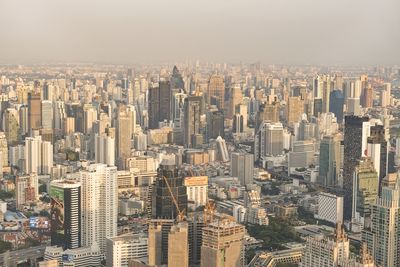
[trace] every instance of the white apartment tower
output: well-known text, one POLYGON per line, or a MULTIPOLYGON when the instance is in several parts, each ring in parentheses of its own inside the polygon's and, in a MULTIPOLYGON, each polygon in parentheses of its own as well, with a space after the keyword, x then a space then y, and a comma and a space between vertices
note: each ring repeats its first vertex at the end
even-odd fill
POLYGON ((82 246, 90 246, 95 243, 99 245, 101 252, 105 254, 106 248, 106 239, 111 238, 117 235, 118 196, 117 193, 117 169, 115 166, 109 167, 104 164, 93 164, 88 166, 86 170, 80 171, 79 176, 81 184, 81 192, 82 196, 81 200, 82 206, 82 246))

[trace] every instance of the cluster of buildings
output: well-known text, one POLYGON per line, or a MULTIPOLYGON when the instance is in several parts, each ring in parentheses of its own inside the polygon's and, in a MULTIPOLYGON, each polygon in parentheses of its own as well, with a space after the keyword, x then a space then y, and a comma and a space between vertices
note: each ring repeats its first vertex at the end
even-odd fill
MULTIPOLYGON (((204 64, 197 63, 177 66, 95 66, 89 65, 0 67, 0 190, 16 195, 5 199, 7 206, 5 212, 18 212, 25 215, 25 222, 39 214, 48 220, 48 231, 40 230, 33 237, 46 247, 40 266, 243 266, 268 266, 273 263, 298 263, 303 266, 395 266, 400 262, 396 213, 400 195, 397 168, 400 162, 399 111, 399 68, 332 69, 328 68, 250 65, 204 64), (300 224, 303 209, 307 211, 319 222, 336 226, 334 233, 304 236, 302 245, 285 245, 287 249, 280 251, 258 251, 254 259, 246 259, 248 233, 245 226, 268 227, 271 217, 300 224), (360 252, 349 252, 350 241, 360 246, 360 252)), ((29 227, 18 227, 19 234, 29 227)))

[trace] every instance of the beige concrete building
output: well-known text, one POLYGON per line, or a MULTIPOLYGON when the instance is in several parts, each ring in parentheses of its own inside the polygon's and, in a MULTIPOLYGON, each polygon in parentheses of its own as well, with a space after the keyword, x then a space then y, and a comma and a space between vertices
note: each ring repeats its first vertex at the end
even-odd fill
POLYGON ((181 267, 189 267, 189 253, 188 234, 189 228, 187 222, 181 222, 172 226, 170 232, 168 236, 168 266, 181 267))

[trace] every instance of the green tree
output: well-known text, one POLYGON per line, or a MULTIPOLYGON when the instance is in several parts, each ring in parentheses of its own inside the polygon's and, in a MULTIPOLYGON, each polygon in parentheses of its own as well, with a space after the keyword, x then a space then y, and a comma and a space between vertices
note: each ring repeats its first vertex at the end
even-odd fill
POLYGON ((12 243, 8 242, 7 242, 0 240, 0 253, 3 253, 7 251, 7 250, 11 250, 12 248, 12 243))

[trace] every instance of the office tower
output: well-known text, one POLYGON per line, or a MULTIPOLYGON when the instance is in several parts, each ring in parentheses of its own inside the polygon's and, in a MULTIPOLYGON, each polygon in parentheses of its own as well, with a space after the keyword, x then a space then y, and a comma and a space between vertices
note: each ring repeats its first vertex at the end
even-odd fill
POLYGON ((319 167, 319 176, 318 181, 321 185, 329 187, 334 187, 339 185, 338 180, 340 172, 341 166, 341 162, 340 158, 341 152, 341 141, 339 135, 335 135, 331 136, 324 136, 320 144, 319 167))
POLYGON ((106 247, 106 266, 111 267, 115 266, 128 267, 129 265, 129 261, 131 260, 143 258, 148 256, 148 239, 146 235, 142 234, 137 234, 128 233, 119 236, 108 238, 106 242, 107 246, 106 247))
POLYGON ((7 138, 8 144, 14 144, 18 142, 20 138, 19 124, 18 115, 18 111, 15 109, 7 108, 4 114, 3 123, 3 128, 7 138))
POLYGON ((128 105, 127 108, 127 112, 129 116, 130 120, 131 130, 132 137, 136 132, 136 110, 135 106, 131 105, 128 105))
POLYGON ((243 115, 239 114, 235 114, 233 118, 233 124, 232 133, 239 134, 244 132, 244 120, 243 115))
POLYGON ((187 98, 187 94, 179 92, 173 95, 172 104, 172 120, 173 118, 175 128, 180 129, 184 128, 184 111, 185 113, 184 107, 185 99, 187 98))
POLYGON ((132 134, 131 132, 132 128, 131 124, 131 120, 126 106, 120 106, 118 109, 117 120, 116 131, 117 129, 116 144, 116 162, 120 169, 123 169, 125 160, 130 157, 131 153, 131 138, 132 134))
POLYGON ((224 78, 222 75, 214 74, 210 77, 208 84, 207 95, 207 100, 209 105, 216 105, 220 111, 224 110, 225 105, 224 100, 225 102, 225 85, 224 78))
POLYGON ((325 79, 323 83, 323 87, 322 106, 322 112, 325 113, 329 112, 330 101, 330 97, 331 89, 333 85, 333 83, 330 76, 329 75, 323 78, 325 78, 325 79))
POLYGON ((117 235, 118 196, 117 175, 117 170, 116 166, 108 167, 104 164, 90 164, 86 170, 79 171, 79 179, 81 184, 82 206, 82 244, 85 246, 90 246, 95 243, 99 245, 101 253, 105 253, 106 249, 106 239, 117 235))
POLYGON ((400 244, 399 233, 400 193, 398 178, 392 183, 386 183, 390 186, 383 186, 382 189, 381 195, 371 207, 371 226, 363 230, 362 237, 363 242, 367 243, 368 249, 374 259, 377 266, 398 266, 400 263, 400 244))
POLYGON ((0 164, 4 167, 5 167, 9 166, 9 162, 8 157, 9 157, 8 152, 8 147, 7 140, 6 136, 4 132, 0 132, 0 148, 1 158, 2 162, 0 164))
POLYGON ((243 101, 243 96, 241 88, 239 84, 235 84, 232 89, 231 92, 229 100, 229 105, 227 109, 227 118, 232 118, 235 114, 237 105, 240 105, 243 101))
POLYGON ((338 90, 333 90, 330 94, 330 101, 329 112, 330 112, 334 113, 336 118, 339 123, 342 123, 343 119, 344 101, 344 96, 342 91, 338 90))
POLYGON ((170 81, 172 90, 173 89, 181 89, 185 90, 185 85, 181 74, 176 66, 174 66, 173 69, 170 81))
POLYGON ((240 184, 244 186, 253 183, 254 171, 254 155, 252 154, 236 152, 235 153, 231 153, 231 176, 236 177, 238 177, 240 184))
POLYGON ((38 136, 34 137, 27 137, 25 140, 25 149, 24 151, 25 155, 24 160, 25 158, 25 173, 36 173, 40 175, 41 171, 42 161, 41 163, 42 157, 41 148, 42 148, 41 144, 42 144, 41 136, 38 136))
POLYGON ((258 131, 255 137, 255 160, 259 160, 266 157, 273 156, 278 156, 283 154, 283 125, 280 123, 273 123, 263 122, 260 126, 258 131))
POLYGON ((63 123, 62 130, 64 135, 69 135, 74 133, 75 131, 75 118, 71 117, 67 117, 63 119, 63 123))
MULTIPOLYGON (((58 101, 54 102, 54 130, 56 135, 61 133, 62 130, 66 128, 63 128, 64 124, 64 120, 67 116, 66 110, 65 109, 65 105, 63 101, 58 101)), ((75 129, 75 124, 74 127, 75 129)))
POLYGON ((41 114, 42 128, 47 129, 52 129, 53 127, 53 110, 52 101, 47 100, 43 100, 41 106, 41 114))
POLYGON ((134 146, 135 150, 139 151, 143 151, 147 150, 147 135, 141 132, 134 135, 134 146))
POLYGON ((313 79, 313 98, 316 99, 322 99, 323 95, 323 77, 320 75, 316 75, 318 76, 313 79))
POLYGON ((364 227, 368 226, 370 222, 370 207, 375 201, 378 195, 379 191, 378 180, 379 182, 377 173, 374 168, 373 163, 370 158, 362 158, 355 167, 353 177, 353 189, 352 220, 354 228, 352 224, 352 229, 354 229, 358 226, 355 224, 359 224, 364 227))
POLYGON ((24 205, 28 203, 36 201, 38 198, 38 178, 37 174, 32 174, 28 175, 20 175, 16 177, 16 208, 22 210, 24 205))
POLYGON ((207 119, 206 139, 207 143, 210 139, 215 139, 219 136, 224 137, 224 113, 221 111, 215 110, 211 110, 207 112, 206 120, 207 119))
POLYGON ((19 109, 19 119, 20 131, 20 135, 27 136, 29 133, 28 116, 28 106, 26 105, 22 105, 19 109))
POLYGON ((176 166, 172 159, 164 159, 157 170, 158 176, 154 190, 155 196, 155 209, 153 215, 155 218, 170 219, 174 219, 178 216, 178 212, 173 200, 172 193, 177 203, 180 211, 187 210, 187 196, 186 189, 183 183, 183 177, 180 171, 176 166))
POLYGON ((279 122, 279 104, 278 102, 274 102, 270 104, 266 103, 262 104, 259 108, 259 112, 257 114, 257 123, 258 127, 263 121, 275 122, 279 122))
POLYGON ((224 162, 228 162, 230 159, 229 154, 225 140, 220 136, 218 136, 216 140, 217 147, 219 158, 220 160, 224 162))
POLYGON ((338 223, 336 229, 334 236, 325 236, 320 234, 312 236, 306 237, 306 243, 300 266, 303 267, 326 266, 339 266, 348 260, 350 255, 349 242, 348 238, 343 229, 342 224, 338 223))
POLYGON ((42 119, 41 110, 41 98, 39 93, 34 93, 32 92, 28 94, 28 122, 29 130, 33 129, 37 129, 41 128, 42 124, 41 117, 42 119))
POLYGON ((321 98, 315 98, 313 101, 313 114, 315 117, 319 117, 319 115, 323 113, 322 110, 323 107, 322 100, 321 98))
POLYGON ((188 235, 189 229, 188 222, 179 222, 171 227, 171 229, 168 235, 168 266, 185 267, 189 267, 189 250, 188 235))
POLYGON ((364 108, 371 108, 373 104, 373 90, 371 86, 372 85, 368 85, 368 87, 363 88, 363 90, 361 100, 361 106, 364 108))
POLYGON ((171 98, 172 94, 171 93, 170 82, 165 80, 160 80, 158 86, 154 85, 148 89, 148 101, 149 127, 151 129, 155 129, 159 128, 159 123, 165 120, 169 121, 171 116, 171 98))
POLYGON ((366 140, 369 134, 369 121, 368 117, 347 116, 345 117, 344 136, 344 142, 343 140, 344 148, 343 177, 344 201, 344 209, 345 213, 344 216, 345 220, 350 220, 352 215, 353 186, 353 177, 354 169, 358 162, 365 153, 366 145, 366 140))
POLYGON ((289 152, 288 157, 288 167, 289 173, 290 173, 297 168, 306 168, 310 166, 311 165, 315 165, 315 156, 314 158, 315 150, 315 146, 314 141, 310 140, 305 140, 307 141, 294 141, 292 146, 292 150, 289 152))
POLYGON ((41 154, 40 156, 42 157, 41 162, 41 174, 51 174, 51 170, 53 166, 53 145, 48 141, 42 141, 41 144, 41 154))
POLYGON ((93 133, 98 134, 105 134, 107 128, 111 127, 111 122, 110 118, 107 113, 101 112, 99 116, 99 120, 94 122, 93 129, 93 133))
POLYGON ((301 116, 304 112, 304 101, 299 97, 289 97, 287 105, 287 114, 286 119, 287 117, 287 123, 291 125, 292 124, 297 122, 300 120, 301 116))
POLYGON ((54 245, 60 246, 64 249, 73 249, 81 247, 81 237, 83 228, 81 228, 81 184, 72 180, 52 180, 50 184, 51 209, 50 213, 51 217, 51 244, 54 245))
POLYGON ((92 130, 93 123, 97 120, 97 111, 94 106, 85 104, 84 107, 84 130, 83 132, 88 135, 89 134, 91 134, 92 130))
POLYGON ((115 137, 110 134, 111 133, 105 133, 98 135, 96 133, 95 142, 95 159, 96 163, 101 163, 105 164, 109 166, 115 166, 115 137))
POLYGON ((203 228, 201 254, 201 267, 216 266, 244 266, 244 243, 243 245, 245 231, 245 227, 233 221, 233 219, 225 218, 227 219, 222 219, 212 222, 203 228))
POLYGON ((322 192, 318 194, 318 211, 316 215, 315 216, 316 219, 318 219, 330 222, 334 224, 339 223, 343 224, 343 196, 340 196, 324 192, 322 192))
POLYGON ((344 82, 342 74, 335 74, 334 83, 334 89, 340 90, 342 91, 344 87, 344 82))
POLYGON ((381 183, 383 179, 387 175, 388 171, 388 143, 385 137, 385 127, 382 125, 374 125, 376 126, 371 126, 370 131, 370 135, 367 139, 367 156, 370 157, 374 165, 374 167, 378 175, 379 179, 379 188, 381 188, 381 183))
MULTIPOLYGON (((297 139, 298 141, 309 140, 315 138, 316 134, 316 125, 315 123, 311 123, 304 119, 300 121, 298 129, 297 139)), ((327 113, 322 113, 325 114, 327 113)))
POLYGON ((196 143, 198 137, 201 133, 201 128, 200 121, 202 101, 203 97, 201 96, 188 96, 185 100, 184 111, 185 109, 184 124, 184 142, 187 147, 194 147, 201 144, 196 143))
POLYGON ((380 102, 382 107, 386 107, 390 105, 391 105, 391 83, 385 83, 384 86, 383 90, 381 91, 380 98, 380 102))
POLYGON ((360 100, 360 98, 348 98, 347 103, 347 114, 349 114, 357 116, 361 115, 360 100))

